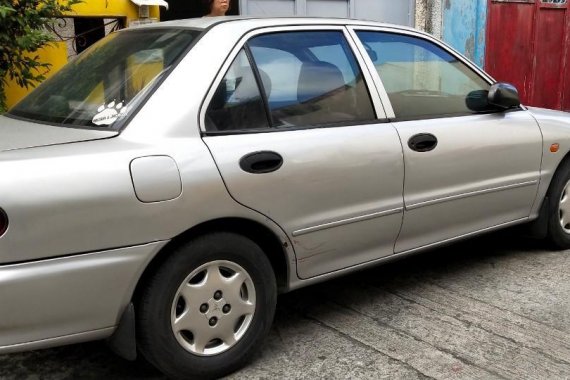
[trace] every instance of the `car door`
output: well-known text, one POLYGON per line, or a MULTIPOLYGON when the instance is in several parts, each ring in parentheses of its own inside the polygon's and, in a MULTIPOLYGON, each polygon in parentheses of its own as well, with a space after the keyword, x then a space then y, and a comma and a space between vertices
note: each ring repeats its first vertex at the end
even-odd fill
POLYGON ((498 226, 523 221, 528 217, 537 192, 542 153, 542 136, 536 121, 523 109, 500 111, 489 106, 486 102, 491 80, 465 60, 428 37, 417 33, 378 29, 354 28, 355 34, 368 54, 377 85, 386 91, 385 100, 388 114, 398 132, 403 147, 405 166, 404 201, 405 205, 404 222, 395 249, 397 253, 411 250, 498 226))
POLYGON ((238 202, 261 213, 281 226, 292 241, 297 259, 297 270, 300 278, 308 278, 390 255, 401 224, 403 209, 403 163, 401 146, 395 128, 388 123, 378 99, 370 95, 365 83, 371 81, 370 74, 361 70, 361 57, 354 55, 344 27, 322 28, 298 27, 261 30, 248 35, 230 56, 206 99, 201 113, 204 140, 211 152, 230 194, 238 202))

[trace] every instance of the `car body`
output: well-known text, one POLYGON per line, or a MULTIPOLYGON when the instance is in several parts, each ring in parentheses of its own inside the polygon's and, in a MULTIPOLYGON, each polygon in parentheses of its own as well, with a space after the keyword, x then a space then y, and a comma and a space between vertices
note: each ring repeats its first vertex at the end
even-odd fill
MULTIPOLYGON (((223 256, 188 263, 178 282, 167 286, 173 328, 190 299, 172 303, 199 272, 213 262, 228 278, 245 272, 241 293, 244 303, 258 308, 238 318, 234 341, 210 340, 196 352, 193 337, 176 336, 184 355, 210 360, 197 373, 166 364, 147 348, 144 355, 170 376, 217 376, 238 368, 247 358, 232 354, 250 331, 266 332, 273 314, 275 298, 272 286, 283 292, 491 230, 533 221, 559 247, 570 245, 565 199, 568 180, 567 154, 570 150, 570 114, 509 104, 500 96, 514 95, 457 52, 431 36, 409 28, 356 20, 296 18, 206 18, 154 24, 118 32, 106 40, 128 38, 112 52, 123 52, 118 79, 95 77, 116 70, 113 65, 94 73, 81 69, 91 57, 83 53, 71 69, 49 80, 0 119, 0 207, 7 230, 0 237, 0 354, 106 338, 124 356, 135 357, 135 329, 151 329, 150 317, 138 321, 138 315, 152 315, 154 303, 161 302, 153 284, 167 282, 169 271, 184 265, 170 259, 171 254, 188 260, 194 249, 206 258, 217 241, 234 242, 211 252, 231 251, 231 244, 259 254, 259 262, 223 256), (159 48, 128 48, 144 36, 159 48), (232 364, 217 371, 221 354, 232 364), (133 93, 129 101, 108 92, 133 93), (162 34, 175 41, 162 48, 162 34), (257 281, 264 271, 271 271, 273 277, 257 281), (259 327, 254 317, 263 315, 265 320, 259 327), (94 84, 83 92, 82 81, 94 84)), ((215 292, 199 305, 213 325, 227 313, 211 314, 230 303, 215 292)), ((101 43, 86 53, 104 57, 101 43)), ((154 339, 150 333, 142 337, 143 347, 154 339)))

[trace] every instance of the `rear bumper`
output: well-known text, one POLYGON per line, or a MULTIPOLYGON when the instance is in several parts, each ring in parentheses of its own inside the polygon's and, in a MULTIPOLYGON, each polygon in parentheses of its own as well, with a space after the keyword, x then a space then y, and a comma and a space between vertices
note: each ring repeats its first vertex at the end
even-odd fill
POLYGON ((121 316, 122 312, 130 301, 136 285, 142 273, 150 261, 167 242, 163 241, 137 246, 19 264, 0 266, 0 353, 15 352, 105 338, 111 335, 121 316))

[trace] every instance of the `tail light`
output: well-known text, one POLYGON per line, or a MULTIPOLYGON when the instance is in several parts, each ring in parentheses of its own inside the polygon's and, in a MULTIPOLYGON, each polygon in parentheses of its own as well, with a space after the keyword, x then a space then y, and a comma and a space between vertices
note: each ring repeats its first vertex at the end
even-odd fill
POLYGON ((0 237, 7 231, 8 227, 8 217, 4 210, 0 208, 0 237))

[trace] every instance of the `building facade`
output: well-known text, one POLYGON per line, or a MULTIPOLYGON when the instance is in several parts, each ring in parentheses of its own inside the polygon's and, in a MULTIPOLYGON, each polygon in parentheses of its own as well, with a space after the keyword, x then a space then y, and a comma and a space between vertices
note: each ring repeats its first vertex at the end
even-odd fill
MULTIPOLYGON (((570 7, 567 0, 231 0, 230 15, 343 17, 371 20, 415 27, 442 39, 499 80, 516 84, 524 104, 566 110, 570 110, 570 7)), ((141 22, 199 17, 205 14, 208 0, 168 0, 168 4, 163 0, 87 0, 73 8, 74 13, 56 23, 55 31, 61 41, 39 53, 44 60, 53 64, 50 74, 56 71, 77 53, 112 30, 141 22)), ((6 91, 9 107, 21 98, 27 91, 13 84, 6 91)))
POLYGON ((570 111, 570 6, 567 0, 418 0, 416 7, 416 26, 429 32, 442 39, 487 71, 497 80, 514 84, 518 89, 523 103, 528 105, 570 111))

